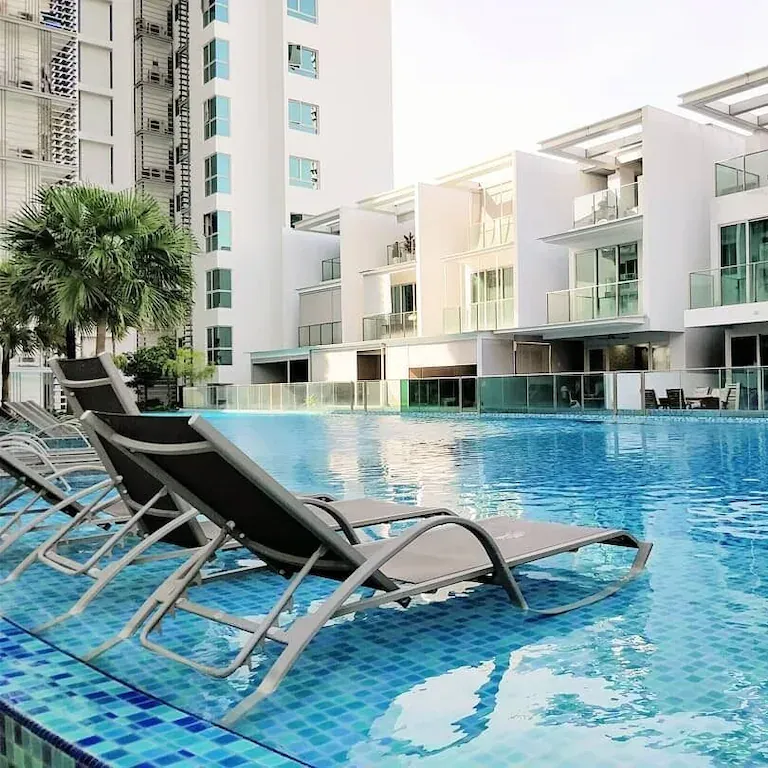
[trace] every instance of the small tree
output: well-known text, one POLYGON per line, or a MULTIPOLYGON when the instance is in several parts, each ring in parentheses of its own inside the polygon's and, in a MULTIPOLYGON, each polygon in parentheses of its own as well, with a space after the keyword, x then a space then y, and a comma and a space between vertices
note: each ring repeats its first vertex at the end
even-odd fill
POLYGON ((135 390, 141 402, 147 403, 148 395, 148 390, 163 380, 166 376, 165 369, 168 359, 167 348, 159 346, 141 347, 130 353, 117 357, 115 361, 124 373, 131 378, 128 386, 135 390))
POLYGON ((209 380, 214 376, 216 369, 214 365, 208 363, 206 353, 196 350, 183 348, 177 350, 174 358, 168 359, 165 369, 165 374, 188 382, 193 385, 209 380))

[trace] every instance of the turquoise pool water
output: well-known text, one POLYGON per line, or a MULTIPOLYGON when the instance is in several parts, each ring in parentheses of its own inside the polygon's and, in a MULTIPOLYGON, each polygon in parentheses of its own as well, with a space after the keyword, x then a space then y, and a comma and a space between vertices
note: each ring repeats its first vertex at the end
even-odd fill
MULTIPOLYGON (((406 610, 387 608, 345 619, 323 631, 277 693, 236 726, 237 733, 312 766, 759 766, 768 762, 768 424, 617 423, 527 418, 449 418, 359 415, 210 414, 216 426, 290 488, 453 507, 472 518, 504 513, 534 519, 626 528, 655 544, 645 575, 616 596, 576 612, 545 620, 528 620, 494 587, 469 588, 420 600, 406 610)), ((229 680, 215 681, 157 657, 130 640, 97 660, 97 667, 115 678, 201 718, 214 720, 256 686, 273 651, 268 645, 252 670, 242 669, 229 680)), ((43 638, 76 656, 109 637, 171 565, 149 565, 130 569, 80 618, 46 632, 43 638)), ((0 587, 2 613, 25 628, 37 625, 80 595, 88 585, 36 565, 16 585, 0 587)), ((586 552, 523 573, 522 584, 536 606, 557 603, 595 578, 612 578, 626 562, 621 553, 586 552)), ((254 616, 264 613, 279 579, 263 575, 210 582, 194 591, 193 600, 254 616)), ((208 661, 221 661, 242 642, 238 634, 182 614, 164 625, 162 640, 208 661)), ((312 606, 329 588, 317 579, 298 595, 299 608, 312 606)))

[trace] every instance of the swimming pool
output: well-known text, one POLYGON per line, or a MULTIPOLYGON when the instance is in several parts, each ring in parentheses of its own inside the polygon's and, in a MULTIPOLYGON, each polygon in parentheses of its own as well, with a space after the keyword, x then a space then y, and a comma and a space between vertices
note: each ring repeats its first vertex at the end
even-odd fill
MULTIPOLYGON (((472 518, 504 513, 532 519, 626 528, 655 545, 645 574, 614 597, 579 611, 544 620, 527 619, 506 601, 503 590, 481 587, 421 600, 407 609, 387 608, 344 619, 320 635, 277 693, 235 726, 240 734, 310 765, 593 766, 748 766, 768 763, 768 425, 670 422, 621 423, 525 418, 443 418, 387 415, 213 414, 209 418, 227 435, 285 484, 295 489, 453 507, 472 518)), ((157 657, 130 641, 99 658, 97 668, 199 718, 214 719, 256 686, 262 664, 218 682, 157 657)), ((167 569, 150 564, 125 575, 80 618, 46 632, 44 638, 75 656, 93 647, 115 630, 145 594, 134 583, 154 584, 167 569)), ((16 585, 0 588, 2 613, 26 628, 40 623, 85 589, 82 584, 37 565, 16 585)), ((194 600, 257 616, 278 580, 262 576, 214 581, 194 591, 194 600)), ((240 642, 237 634, 181 615, 163 627, 163 642, 194 649, 196 657, 218 662, 240 642)), ((528 571, 524 585, 540 604, 561 601, 569 586, 558 566, 528 571)), ((618 568, 611 555, 583 553, 575 558, 576 579, 618 568)), ((318 579, 298 596, 306 606, 328 591, 318 579)))

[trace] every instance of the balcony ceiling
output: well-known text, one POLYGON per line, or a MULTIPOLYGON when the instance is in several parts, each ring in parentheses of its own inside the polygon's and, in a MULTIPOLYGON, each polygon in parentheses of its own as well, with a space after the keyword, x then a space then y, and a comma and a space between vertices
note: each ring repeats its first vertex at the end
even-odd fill
POLYGON ((642 154, 642 109, 638 109, 550 138, 539 143, 539 150, 543 153, 575 161, 596 173, 611 173, 625 160, 620 157, 630 151, 634 159, 642 154))
POLYGON ((679 95, 680 106, 733 127, 751 132, 768 130, 768 67, 764 67, 679 95))
POLYGON ((641 213, 637 215, 590 226, 573 229, 543 238, 542 241, 549 244, 566 246, 571 249, 588 249, 614 245, 642 240, 643 234, 643 217, 641 213))
POLYGON ((533 337, 540 337, 545 341, 561 339, 580 338, 587 336, 601 336, 622 334, 647 330, 647 317, 639 315, 635 316, 578 321, 567 323, 515 328, 496 331, 495 335, 520 337, 524 336, 533 337))

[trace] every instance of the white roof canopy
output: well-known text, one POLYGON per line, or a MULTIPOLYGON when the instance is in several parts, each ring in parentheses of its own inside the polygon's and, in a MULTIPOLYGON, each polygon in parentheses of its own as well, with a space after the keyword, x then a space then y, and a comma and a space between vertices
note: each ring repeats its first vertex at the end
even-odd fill
POLYGON ((734 127, 752 132, 759 130, 768 130, 768 67, 764 67, 706 86, 696 89, 680 95, 680 106, 734 127))
POLYGON ((591 170, 612 172, 621 163, 636 159, 642 155, 642 109, 637 109, 554 137, 540 142, 539 150, 544 153, 575 161, 591 170))

